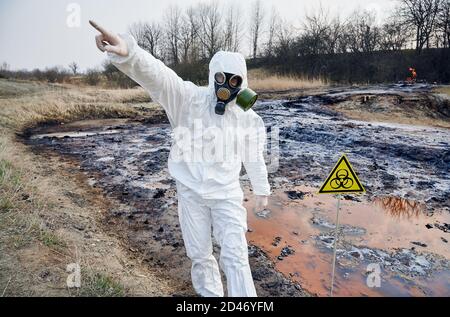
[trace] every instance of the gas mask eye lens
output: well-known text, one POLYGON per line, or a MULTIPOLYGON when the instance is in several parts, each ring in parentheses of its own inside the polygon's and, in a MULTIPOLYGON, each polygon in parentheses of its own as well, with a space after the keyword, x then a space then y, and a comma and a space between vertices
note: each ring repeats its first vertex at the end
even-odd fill
POLYGON ((238 76, 239 75, 235 75, 230 78, 229 83, 230 87, 235 88, 240 87, 242 83, 242 77, 238 76))
POLYGON ((217 84, 221 85, 225 83, 226 77, 224 73, 220 72, 219 72, 215 74, 214 79, 217 84))

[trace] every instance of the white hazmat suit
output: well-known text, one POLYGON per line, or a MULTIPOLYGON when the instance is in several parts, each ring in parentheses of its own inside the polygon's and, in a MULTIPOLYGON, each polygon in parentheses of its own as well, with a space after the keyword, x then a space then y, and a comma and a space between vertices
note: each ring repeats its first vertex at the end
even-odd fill
POLYGON ((134 38, 128 35, 121 35, 127 44, 128 56, 120 56, 110 52, 107 55, 115 66, 146 89, 152 98, 164 108, 173 129, 182 131, 178 134, 179 139, 172 148, 168 164, 170 173, 177 183, 179 220, 187 253, 192 262, 191 272, 194 289, 200 296, 224 296, 223 288, 217 262, 213 255, 211 229, 221 248, 220 265, 226 275, 228 296, 257 296, 249 265, 247 243, 245 235, 247 228, 247 214, 243 204, 243 193, 239 183, 239 176, 243 162, 255 195, 268 196, 270 192, 266 167, 263 157, 263 148, 265 140, 265 128, 262 120, 252 109, 245 112, 232 101, 228 104, 224 115, 217 115, 214 110, 217 101, 214 85, 214 73, 225 72, 240 75, 243 80, 242 89, 247 87, 247 72, 245 59, 239 53, 219 52, 212 58, 209 68, 209 87, 200 87, 190 82, 184 81, 173 71, 149 53, 139 47, 134 38), (225 147, 226 160, 206 160, 202 157, 195 159, 197 154, 217 143, 221 139, 208 128, 218 128, 227 140, 232 140, 232 146, 225 147), (241 129, 253 128, 245 141, 239 139, 241 129))

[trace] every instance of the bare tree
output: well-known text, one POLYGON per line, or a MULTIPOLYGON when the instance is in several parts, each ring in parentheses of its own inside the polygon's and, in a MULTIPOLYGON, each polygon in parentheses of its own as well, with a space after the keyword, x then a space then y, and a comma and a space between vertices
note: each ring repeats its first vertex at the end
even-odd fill
POLYGON ((276 39, 276 44, 274 50, 275 56, 280 57, 287 55, 291 50, 294 40, 295 33, 294 32, 295 29, 291 23, 283 19, 280 19, 280 22, 277 28, 276 39))
POLYGON ((146 50, 148 50, 144 36, 145 23, 141 22, 138 22, 131 24, 128 28, 127 32, 134 37, 134 38, 139 46, 146 50))
POLYGON ((3 62, 0 66, 0 78, 8 78, 9 76, 9 71, 10 67, 8 63, 7 62, 3 62))
POLYGON ((163 31, 161 25, 157 23, 154 22, 150 24, 145 24, 144 35, 145 43, 147 44, 147 48, 150 53, 154 56, 158 58, 161 57, 161 44, 163 35, 163 31))
POLYGON ((252 47, 252 53, 253 59, 257 57, 259 41, 262 32, 264 16, 265 13, 260 0, 254 0, 251 8, 252 12, 251 17, 250 32, 252 47))
POLYGON ((186 10, 185 15, 185 24, 186 32, 190 38, 189 41, 188 59, 192 62, 198 60, 200 56, 200 42, 198 38, 199 34, 200 25, 198 11, 195 7, 191 6, 186 10))
MULTIPOLYGON (((234 37, 233 41, 234 43, 232 47, 232 51, 236 51, 235 52, 239 51, 240 47, 240 44, 242 39, 244 27, 244 24, 241 19, 239 15, 236 13, 236 19, 234 27, 234 37)), ((237 8, 235 8, 236 12, 237 12, 237 8)))
POLYGON ((346 26, 348 22, 344 20, 338 15, 331 20, 329 27, 329 36, 328 34, 329 41, 329 46, 328 54, 335 53, 346 53, 348 50, 348 44, 346 40, 344 35, 346 26))
POLYGON ((180 56, 179 52, 180 48, 180 35, 182 31, 182 13, 181 9, 177 6, 169 6, 165 13, 165 29, 167 48, 169 52, 169 58, 172 63, 176 66, 180 61, 180 56))
POLYGON ((133 24, 128 28, 128 32, 135 38, 139 46, 149 52, 154 56, 158 58, 162 57, 161 51, 162 39, 163 32, 160 24, 154 22, 148 23, 139 22, 133 24))
POLYGON ((441 2, 441 4, 437 18, 437 27, 438 35, 441 39, 442 44, 444 48, 449 48, 450 46, 450 0, 445 0, 441 2))
POLYGON ((192 30, 188 21, 188 20, 187 16, 183 16, 182 19, 180 29, 179 39, 180 45, 182 51, 181 62, 184 63, 189 63, 190 61, 190 50, 193 43, 192 40, 192 36, 191 32, 192 30))
POLYGON ((143 48, 146 49, 146 44, 144 38, 144 23, 140 22, 138 22, 131 24, 128 28, 128 33, 132 35, 135 39, 138 45, 143 48))
POLYGON ((315 54, 332 54, 340 52, 346 52, 348 46, 346 41, 344 41, 344 29, 345 25, 338 16, 331 18, 329 12, 321 6, 317 11, 305 15, 305 20, 302 26, 302 33, 298 40, 298 45, 299 53, 304 55, 315 54))
POLYGON ((330 41, 331 30, 329 20, 329 16, 328 12, 324 10, 322 6, 314 14, 305 14, 305 21, 303 24, 303 33, 299 40, 301 44, 301 49, 305 55, 312 54, 322 54, 327 53, 334 50, 333 45, 330 41))
POLYGON ((274 54, 275 45, 276 40, 276 36, 280 27, 280 16, 275 6, 273 6, 271 10, 271 12, 268 23, 268 33, 267 42, 265 46, 265 56, 272 57, 274 54))
POLYGON ((202 45, 202 49, 204 57, 210 58, 218 51, 219 51, 223 44, 222 21, 221 14, 219 11, 219 5, 217 1, 210 3, 204 3, 200 4, 198 9, 200 28, 198 35, 200 41, 202 45))
POLYGON ((242 32, 242 25, 239 13, 238 8, 232 4, 227 8, 227 11, 225 20, 224 35, 224 41, 223 45, 225 50, 232 51, 238 51, 240 46, 241 36, 242 32))
POLYGON ((408 29, 398 22, 396 18, 392 17, 392 18, 384 23, 381 28, 380 35, 380 50, 399 50, 403 49, 406 45, 411 34, 408 29))
POLYGON ((441 0, 401 0, 401 4, 399 8, 399 13, 405 25, 415 29, 415 33, 416 50, 420 51, 425 47, 429 48, 431 37, 435 27, 440 6, 441 0))
POLYGON ((77 75, 79 68, 78 64, 75 62, 71 62, 73 63, 69 64, 69 67, 73 74, 76 75, 77 75))
POLYGON ((375 51, 379 43, 380 33, 379 27, 375 24, 376 18, 375 13, 365 10, 360 12, 356 11, 350 16, 349 21, 346 28, 347 36, 349 47, 352 52, 362 52, 366 53, 375 51))

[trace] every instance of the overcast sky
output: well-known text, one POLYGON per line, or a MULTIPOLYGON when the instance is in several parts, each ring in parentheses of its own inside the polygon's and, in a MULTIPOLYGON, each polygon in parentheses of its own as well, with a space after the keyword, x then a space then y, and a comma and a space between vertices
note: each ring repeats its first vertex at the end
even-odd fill
MULTIPOLYGON (((12 69, 24 69, 43 68, 57 65, 66 67, 70 63, 75 61, 84 69, 101 65, 104 57, 96 48, 94 42, 95 30, 88 25, 88 20, 93 19, 111 30, 123 33, 132 22, 160 20, 165 8, 172 4, 177 4, 182 7, 205 1, 191 0, 80 0, 0 0, 0 63, 7 62, 12 69), (77 11, 80 7, 80 27, 76 26, 76 19, 68 19, 73 25, 67 25, 68 18, 77 11), (71 8, 72 2, 77 5, 71 8)), ((385 17, 394 9, 396 0, 322 0, 321 5, 332 13, 338 12, 343 16, 358 8, 373 10, 377 12, 379 20, 385 17)), ((320 5, 319 1, 307 0, 261 0, 267 12, 274 6, 283 18, 298 24, 306 12, 311 12, 320 5)), ((247 12, 252 1, 234 0, 217 0, 223 5, 234 2, 238 5, 242 5, 242 10, 247 12)), ((241 45, 246 51, 249 45, 244 37, 241 45)), ((248 13, 243 18, 248 18, 248 13)))

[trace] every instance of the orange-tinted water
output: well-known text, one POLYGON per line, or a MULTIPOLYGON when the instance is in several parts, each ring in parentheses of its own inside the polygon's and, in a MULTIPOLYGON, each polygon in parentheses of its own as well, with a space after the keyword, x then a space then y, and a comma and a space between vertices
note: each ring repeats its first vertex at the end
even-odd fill
MULTIPOLYGON (((315 195, 316 189, 300 186, 294 190, 309 193, 301 200, 292 200, 283 192, 275 192, 270 199, 268 209, 271 213, 267 219, 256 216, 253 210, 253 201, 249 200, 246 204, 251 232, 247 233, 249 241, 265 250, 274 261, 277 269, 298 282, 308 291, 319 296, 328 296, 330 287, 332 252, 318 248, 314 237, 321 233, 320 228, 312 224, 311 217, 318 217, 334 225, 336 214, 336 197, 329 195, 315 195), (278 258, 282 248, 290 245, 296 252, 280 260, 278 258), (275 237, 281 237, 281 242, 276 246, 272 245, 275 237)), ((426 224, 438 222, 450 223, 450 216, 445 213, 437 213, 428 217, 422 204, 393 197, 380 197, 369 203, 361 196, 362 202, 341 199, 340 224, 366 229, 366 233, 362 235, 347 235, 339 237, 354 245, 391 251, 397 248, 408 248, 415 247, 417 251, 424 251, 434 253, 450 259, 450 245, 441 240, 447 233, 437 229, 427 229, 426 224), (410 242, 424 243, 428 247, 420 247, 410 242)), ((416 280, 414 286, 402 279, 393 278, 389 275, 382 275, 382 288, 371 288, 366 285, 366 265, 355 266, 348 262, 348 267, 337 266, 334 294, 338 296, 382 296, 386 295, 401 296, 409 295, 418 296, 430 293, 434 295, 449 295, 447 271, 423 280, 416 280), (422 290, 426 286, 427 290, 422 290)), ((345 258, 340 261, 345 263, 345 258)))

